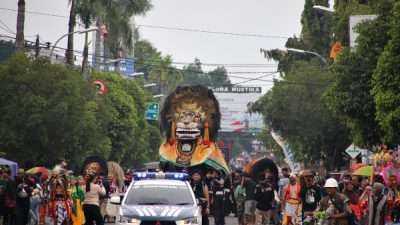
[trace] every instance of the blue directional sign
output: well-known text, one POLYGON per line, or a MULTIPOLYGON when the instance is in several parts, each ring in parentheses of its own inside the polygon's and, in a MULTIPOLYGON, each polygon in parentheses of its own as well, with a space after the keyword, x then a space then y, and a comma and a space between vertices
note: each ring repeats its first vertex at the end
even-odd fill
POLYGON ((149 103, 147 107, 146 114, 146 120, 158 120, 159 109, 159 105, 160 104, 152 102, 154 103, 149 103))
POLYGON ((121 61, 120 65, 120 69, 121 73, 125 75, 125 76, 129 76, 135 72, 134 64, 134 62, 135 64, 134 59, 130 59, 128 58, 126 59, 122 61, 121 61))

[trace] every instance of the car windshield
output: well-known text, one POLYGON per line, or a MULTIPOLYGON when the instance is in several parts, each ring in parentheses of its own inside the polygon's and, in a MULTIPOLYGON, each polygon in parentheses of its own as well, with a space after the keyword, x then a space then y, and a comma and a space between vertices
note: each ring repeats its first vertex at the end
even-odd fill
POLYGON ((132 187, 128 194, 125 204, 130 205, 190 205, 194 204, 190 190, 186 186, 180 185, 153 185, 148 184, 144 185, 136 185, 132 187))

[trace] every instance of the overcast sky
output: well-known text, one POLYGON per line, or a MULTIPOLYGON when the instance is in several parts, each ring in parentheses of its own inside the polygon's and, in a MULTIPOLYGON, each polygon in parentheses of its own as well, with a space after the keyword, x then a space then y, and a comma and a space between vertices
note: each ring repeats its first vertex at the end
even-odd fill
MULTIPOLYGON (((153 25, 226 32, 230 33, 255 34, 270 36, 281 36, 286 37, 300 34, 301 29, 300 18, 304 4, 304 0, 248 0, 244 1, 230 0, 152 0, 154 7, 146 16, 136 18, 137 25, 153 25)), ((282 38, 263 38, 178 31, 174 30, 155 29, 146 27, 139 27, 142 38, 147 39, 159 50, 166 55, 171 55, 176 62, 192 62, 195 56, 205 63, 236 64, 271 64, 275 62, 267 62, 260 53, 259 48, 273 49, 283 47, 286 40, 282 38)), ((26 39, 35 40, 32 35, 39 34, 43 41, 55 42, 56 39, 67 32, 68 17, 68 0, 28 0, 26 4, 26 10, 56 14, 65 16, 65 18, 37 15, 27 13, 25 27, 26 39)), ((0 21, 6 24, 15 33, 16 12, 0 9, 0 21)), ((237 71, 241 72, 254 71, 275 71, 275 67, 255 68, 245 68, 227 67, 228 71, 237 71)), ((0 8, 17 9, 17 0, 0 0, 0 8)), ((244 84, 269 87, 271 82, 252 81, 244 84)), ((82 51, 83 35, 76 35, 76 48, 82 51)), ((234 74, 237 76, 258 77, 263 74, 234 74)), ((0 34, 8 34, 4 30, 4 25, 0 25, 0 34)), ((59 45, 66 48, 66 39, 59 45)), ((243 81, 242 79, 232 78, 233 82, 243 81)), ((267 77, 262 79, 271 80, 267 77)), ((204 70, 213 69, 209 67, 204 70)))

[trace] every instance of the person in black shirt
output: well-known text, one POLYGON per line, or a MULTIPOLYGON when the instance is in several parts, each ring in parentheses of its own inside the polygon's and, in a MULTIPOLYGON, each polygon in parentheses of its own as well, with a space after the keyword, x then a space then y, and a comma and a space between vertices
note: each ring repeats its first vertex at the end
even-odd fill
POLYGON ((245 188, 246 197, 244 205, 244 221, 245 225, 253 225, 255 222, 255 209, 256 205, 255 194, 256 184, 251 178, 249 174, 245 174, 244 186, 245 188))
POLYGON ((225 225, 225 213, 226 201, 225 203, 226 198, 226 194, 224 186, 224 181, 221 177, 221 179, 217 179, 215 180, 215 184, 213 190, 213 197, 214 195, 213 201, 214 209, 213 214, 215 222, 215 225, 225 225))
POLYGON ((208 216, 210 212, 209 209, 209 204, 210 206, 207 184, 206 186, 202 180, 202 177, 200 171, 194 171, 192 172, 191 181, 191 186, 195 195, 196 198, 201 205, 202 207, 202 225, 209 225, 209 221, 208 216))
POLYGON ((311 223, 312 219, 313 212, 317 209, 318 205, 318 203, 321 199, 322 198, 321 193, 321 189, 314 181, 314 175, 313 171, 307 170, 303 172, 303 181, 301 185, 301 191, 302 211, 302 215, 303 223, 311 223))
POLYGON ((257 201, 255 214, 256 218, 256 220, 255 224, 257 225, 268 224, 266 225, 271 224, 272 220, 272 204, 274 200, 275 196, 274 190, 272 182, 272 177, 267 177, 259 182, 256 187, 255 192, 255 198, 257 201))

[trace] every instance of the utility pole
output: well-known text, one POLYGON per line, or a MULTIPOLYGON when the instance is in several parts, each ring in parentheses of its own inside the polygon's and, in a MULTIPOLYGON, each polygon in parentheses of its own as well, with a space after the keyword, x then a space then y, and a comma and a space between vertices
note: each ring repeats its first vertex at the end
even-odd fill
POLYGON ((25 13, 25 0, 18 0, 18 12, 17 16, 16 33, 16 48, 18 51, 24 49, 25 42, 24 35, 24 31, 25 13))
POLYGON ((69 21, 68 30, 69 36, 68 34, 68 39, 66 55, 66 63, 70 65, 74 65, 74 55, 73 51, 74 47, 74 28, 76 24, 75 9, 75 1, 77 0, 70 0, 71 5, 69 21))
POLYGON ((35 48, 35 58, 38 58, 39 57, 40 49, 40 44, 39 35, 36 35, 35 48))

